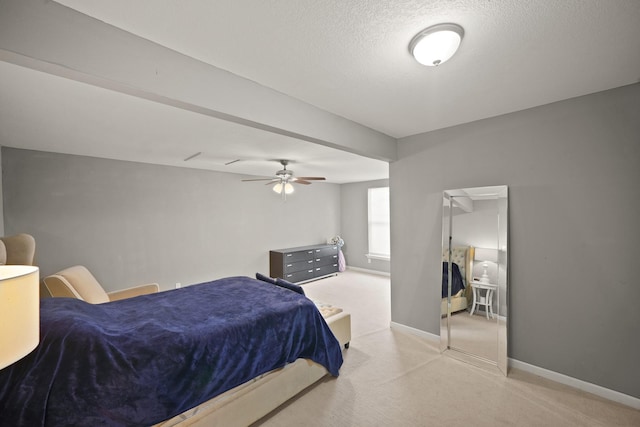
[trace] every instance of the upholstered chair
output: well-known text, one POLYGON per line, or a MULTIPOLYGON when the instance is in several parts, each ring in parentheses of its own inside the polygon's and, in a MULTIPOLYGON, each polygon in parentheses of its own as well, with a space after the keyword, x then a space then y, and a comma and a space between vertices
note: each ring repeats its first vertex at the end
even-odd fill
POLYGON ((34 265, 35 251, 35 240, 31 235, 22 233, 16 235, 5 237, 0 237, 0 265, 6 264, 9 265, 34 265))
POLYGON ((53 275, 48 276, 43 279, 43 283, 52 297, 68 297, 80 299, 93 304, 98 304, 158 292, 159 288, 158 283, 147 284, 113 292, 107 293, 96 279, 89 271, 86 267, 78 265, 63 270, 53 275))

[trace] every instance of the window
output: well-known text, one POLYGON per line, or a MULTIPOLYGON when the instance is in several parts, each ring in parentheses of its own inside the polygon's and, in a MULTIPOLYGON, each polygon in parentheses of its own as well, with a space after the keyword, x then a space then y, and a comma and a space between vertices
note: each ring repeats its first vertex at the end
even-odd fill
POLYGON ((368 191, 368 246, 369 252, 367 255, 368 258, 390 260, 390 230, 389 187, 382 187, 380 188, 370 188, 368 191))

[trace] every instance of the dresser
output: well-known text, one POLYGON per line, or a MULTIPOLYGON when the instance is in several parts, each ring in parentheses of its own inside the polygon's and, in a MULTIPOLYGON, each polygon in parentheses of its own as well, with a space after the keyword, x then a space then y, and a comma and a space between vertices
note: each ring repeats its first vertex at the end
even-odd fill
POLYGON ((315 245, 273 250, 270 251, 270 276, 275 278, 278 277, 294 283, 298 283, 313 280, 327 276, 336 274, 338 271, 338 246, 329 244, 315 245))

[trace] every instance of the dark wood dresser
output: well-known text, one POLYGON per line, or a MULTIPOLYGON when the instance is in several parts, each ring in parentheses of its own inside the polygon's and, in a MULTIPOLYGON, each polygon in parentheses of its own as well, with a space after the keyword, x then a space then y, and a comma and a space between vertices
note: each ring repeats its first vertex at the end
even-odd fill
POLYGON ((291 248, 274 250, 270 250, 270 276, 275 278, 278 277, 294 283, 298 283, 317 279, 338 273, 338 245, 322 244, 291 248))

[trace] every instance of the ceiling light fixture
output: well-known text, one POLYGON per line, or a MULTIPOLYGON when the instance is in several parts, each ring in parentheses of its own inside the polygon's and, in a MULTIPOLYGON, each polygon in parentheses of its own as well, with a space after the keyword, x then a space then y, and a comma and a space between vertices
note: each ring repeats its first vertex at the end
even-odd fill
POLYGON ((418 62, 427 66, 438 66, 450 59, 454 55, 458 48, 464 35, 464 31, 462 27, 456 24, 447 23, 432 26, 418 33, 411 41, 409 45, 409 50, 418 62))
POLYGON ((273 190, 275 192, 279 194, 282 194, 284 188, 284 193, 288 195, 294 192, 294 189, 292 184, 288 182, 279 182, 274 185, 273 190))

